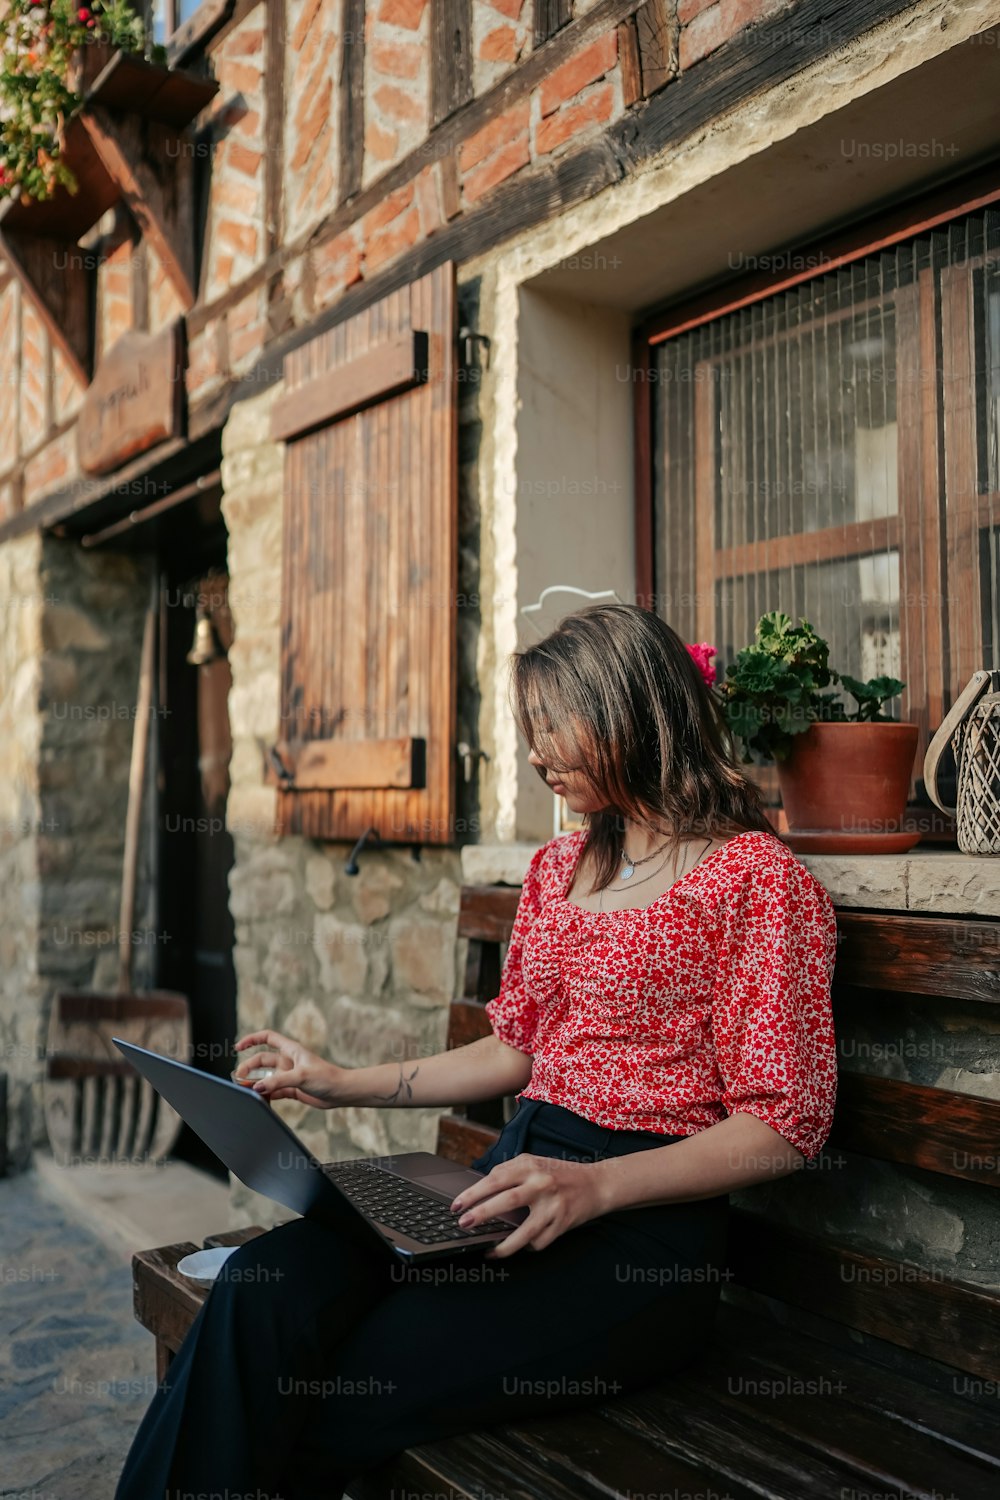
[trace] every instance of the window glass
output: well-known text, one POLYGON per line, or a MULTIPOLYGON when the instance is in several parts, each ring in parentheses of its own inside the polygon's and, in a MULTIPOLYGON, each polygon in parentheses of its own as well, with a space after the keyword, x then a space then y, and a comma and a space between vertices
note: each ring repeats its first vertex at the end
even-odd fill
POLYGON ((897 675, 907 687, 890 711, 919 723, 922 747, 974 670, 1000 666, 1000 573, 1000 211, 990 208, 708 320, 676 336, 652 336, 655 608, 689 641, 708 640, 717 647, 720 674, 752 636, 760 614, 775 609, 810 620, 830 643, 832 664, 853 676, 897 675))

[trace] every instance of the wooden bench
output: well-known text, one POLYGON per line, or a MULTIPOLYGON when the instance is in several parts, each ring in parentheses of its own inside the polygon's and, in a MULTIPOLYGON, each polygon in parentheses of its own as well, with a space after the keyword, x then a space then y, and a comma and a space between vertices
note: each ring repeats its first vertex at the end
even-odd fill
MULTIPOLYGON (((530 1497, 534 1500, 655 1496, 660 1500, 777 1497, 841 1500, 994 1500, 1000 1476, 1000 1291, 776 1224, 745 1209, 733 1209, 728 1283, 713 1338, 695 1365, 655 1386, 583 1411, 516 1423, 411 1450, 352 1486, 352 1500, 387 1500, 405 1493, 450 1497, 530 1497)), ((837 1010, 868 997, 871 1004, 934 1006, 936 996, 987 1007, 1000 1003, 1000 923, 842 911, 835 985, 837 1010)), ((841 1071, 834 1129, 826 1151, 866 1157, 937 1175, 930 1182, 960 1179, 996 1189, 1000 1103, 934 1087, 841 1071)), ((460 1045, 488 1032, 483 1002, 495 993, 519 893, 515 887, 466 887, 462 893, 458 935, 469 940, 464 995, 452 1005, 449 1045, 460 1045)), ((161 1378, 206 1294, 176 1272, 176 1262, 197 1247, 187 1242, 134 1256, 135 1315, 156 1337, 157 1373, 161 1378)), ((439 1151, 467 1164, 494 1139, 503 1108, 498 1102, 440 1122, 439 1151)), ((257 1227, 208 1237, 204 1245, 235 1244, 263 1231, 257 1227)))

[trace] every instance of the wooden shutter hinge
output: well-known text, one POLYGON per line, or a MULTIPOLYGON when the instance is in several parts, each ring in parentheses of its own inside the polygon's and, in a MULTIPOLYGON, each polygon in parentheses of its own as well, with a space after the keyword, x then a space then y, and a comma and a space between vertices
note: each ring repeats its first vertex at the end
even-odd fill
POLYGON ((489 763, 490 755, 481 748, 474 748, 467 742, 463 740, 456 745, 456 752, 463 761, 464 780, 468 783, 472 780, 476 761, 481 760, 489 763))
POLYGON ((267 784, 280 786, 287 789, 294 786, 294 773, 284 762, 278 746, 273 744, 268 746, 258 737, 257 742, 264 761, 264 779, 267 784))
POLYGON ((459 331, 459 341, 464 347, 464 363, 468 368, 479 362, 474 360, 474 349, 476 345, 482 345, 485 351, 484 368, 489 369, 491 341, 489 337, 474 330, 467 326, 463 326, 459 331))

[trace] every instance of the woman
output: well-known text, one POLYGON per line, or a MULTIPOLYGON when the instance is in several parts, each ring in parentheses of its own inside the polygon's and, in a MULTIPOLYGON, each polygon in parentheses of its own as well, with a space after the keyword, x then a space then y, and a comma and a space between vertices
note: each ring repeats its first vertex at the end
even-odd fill
POLYGON ((448 1107, 517 1093, 518 1110, 477 1166, 486 1175, 452 1204, 463 1226, 520 1206, 528 1217, 483 1260, 411 1272, 345 1243, 326 1227, 298 1219, 253 1240, 230 1257, 142 1423, 118 1487, 117 1500, 157 1500, 204 1492, 331 1500, 359 1473, 414 1444, 610 1397, 676 1371, 695 1356, 710 1330, 723 1278, 728 1192, 790 1172, 819 1151, 830 1129, 837 1076, 829 993, 836 946, 835 914, 827 893, 769 829, 756 790, 734 763, 716 706, 681 639, 654 614, 628 605, 595 605, 576 614, 512 660, 514 711, 536 771, 586 822, 583 830, 545 843, 529 861, 497 997, 486 1007, 494 1034, 465 1047, 414 1062, 350 1069, 325 1061, 278 1032, 254 1032, 236 1046, 266 1048, 241 1060, 238 1076, 261 1064, 277 1071, 252 1086, 269 1099, 293 1098, 314 1106, 448 1107))

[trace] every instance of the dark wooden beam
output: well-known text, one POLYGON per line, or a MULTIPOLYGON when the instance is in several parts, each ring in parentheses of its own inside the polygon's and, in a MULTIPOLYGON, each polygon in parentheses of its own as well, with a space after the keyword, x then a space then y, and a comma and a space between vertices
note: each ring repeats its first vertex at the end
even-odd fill
POLYGON ((282 243, 284 224, 283 216, 285 91, 284 86, 286 36, 286 0, 268 0, 265 16, 266 69, 264 78, 265 98, 265 155, 264 162, 265 184, 265 226, 266 254, 270 255, 282 243))
POLYGON ((57 345, 80 380, 87 384, 91 378, 93 353, 91 339, 91 280, 87 266, 88 256, 77 246, 50 238, 21 233, 0 233, 0 247, 21 282, 22 288, 40 317, 51 340, 57 345))
POLYGON ((430 14, 431 54, 431 125, 435 126, 472 98, 472 0, 431 0, 430 14))
POLYGON ((629 108, 641 100, 643 96, 641 67, 636 20, 634 15, 628 17, 617 26, 617 44, 619 64, 622 79, 623 101, 625 107, 629 108))
MULTIPOLYGON (((165 498, 177 487, 218 468, 221 455, 221 430, 217 425, 206 432, 170 440, 100 480, 81 476, 58 487, 0 524, 0 542, 39 529, 50 529, 57 536, 82 536, 135 511, 137 496, 145 497, 148 505, 154 497, 165 498)), ((47 441, 71 429, 76 418, 63 424, 47 441)))
POLYGON ((678 27, 666 0, 646 0, 635 14, 642 91, 643 97, 649 97, 671 80, 677 72, 678 27))
POLYGON ((154 119, 114 112, 101 105, 90 105, 82 117, 93 145, 145 236, 152 245, 185 309, 191 308, 197 295, 195 256, 194 212, 194 151, 188 138, 173 125, 154 119))
POLYGON ((533 29, 533 44, 536 48, 568 24, 572 18, 573 8, 573 0, 534 0, 533 29))
MULTIPOLYGON (((343 204, 358 194, 361 188, 364 153, 364 96, 365 0, 342 0, 341 46, 342 50, 338 94, 340 137, 340 168, 337 197, 338 203, 343 204)), ((390 190, 382 186, 379 196, 390 190)))

